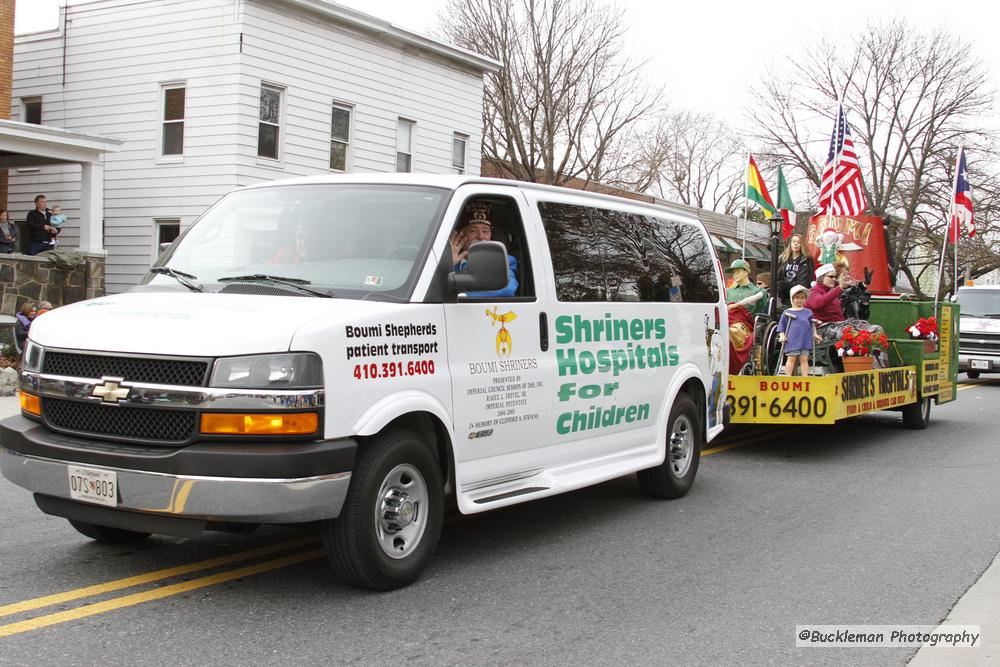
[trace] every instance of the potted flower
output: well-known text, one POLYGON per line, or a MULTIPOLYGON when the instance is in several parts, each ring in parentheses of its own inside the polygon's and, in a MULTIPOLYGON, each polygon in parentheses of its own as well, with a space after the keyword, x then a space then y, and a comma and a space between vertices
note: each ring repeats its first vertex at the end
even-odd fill
POLYGON ((907 330, 914 339, 924 340, 923 352, 930 353, 937 351, 937 342, 939 338, 936 317, 932 316, 928 318, 919 318, 918 321, 908 327, 907 330))
POLYGON ((877 334, 867 330, 858 330, 853 327, 847 327, 842 331, 840 339, 834 345, 843 362, 845 372, 849 372, 872 369, 874 364, 873 355, 888 348, 888 340, 885 334, 881 332, 877 334))

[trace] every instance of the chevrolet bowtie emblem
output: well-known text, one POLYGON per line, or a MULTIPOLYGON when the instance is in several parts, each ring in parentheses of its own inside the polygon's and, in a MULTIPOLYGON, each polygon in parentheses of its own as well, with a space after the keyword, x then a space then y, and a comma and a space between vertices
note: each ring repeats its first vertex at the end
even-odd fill
POLYGON ((94 387, 91 396, 100 398, 104 403, 118 403, 128 397, 131 388, 120 386, 121 378, 102 378, 103 383, 94 387))

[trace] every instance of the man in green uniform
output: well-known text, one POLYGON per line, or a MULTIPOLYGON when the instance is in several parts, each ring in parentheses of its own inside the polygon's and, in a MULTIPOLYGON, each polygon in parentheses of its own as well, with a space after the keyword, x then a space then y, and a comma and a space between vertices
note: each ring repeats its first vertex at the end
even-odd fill
POLYGON ((750 265, 743 259, 735 259, 726 271, 732 273, 734 281, 733 286, 727 289, 726 296, 727 303, 733 305, 743 305, 753 315, 765 312, 767 303, 767 292, 753 284, 749 281, 750 265))

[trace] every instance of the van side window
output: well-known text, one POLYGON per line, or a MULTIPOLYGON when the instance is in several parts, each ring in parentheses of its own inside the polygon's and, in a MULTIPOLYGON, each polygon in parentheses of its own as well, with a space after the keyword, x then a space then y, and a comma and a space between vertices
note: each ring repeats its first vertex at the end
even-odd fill
POLYGON ((548 202, 539 202, 538 207, 546 234, 554 268, 558 301, 581 302, 606 301, 608 293, 603 266, 602 243, 592 223, 588 207, 548 202))
POLYGON ((712 256, 698 227, 655 216, 551 202, 540 202, 538 206, 550 247, 556 281, 557 297, 560 301, 717 302, 719 293, 712 256))
POLYGON ((650 223, 647 239, 651 269, 654 274, 669 276, 671 287, 676 287, 678 293, 672 293, 670 300, 692 303, 716 303, 719 299, 719 289, 715 264, 704 234, 694 225, 680 223, 656 216, 645 216, 650 223))

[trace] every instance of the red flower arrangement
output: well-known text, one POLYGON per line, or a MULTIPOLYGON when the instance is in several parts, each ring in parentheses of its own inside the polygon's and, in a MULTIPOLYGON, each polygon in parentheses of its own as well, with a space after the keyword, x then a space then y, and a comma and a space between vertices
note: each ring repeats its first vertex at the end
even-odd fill
POLYGON ((914 338, 934 341, 938 340, 938 325, 935 316, 927 318, 921 318, 915 323, 906 329, 914 338))
POLYGON ((869 356, 875 352, 885 350, 888 346, 887 336, 883 333, 874 334, 870 331, 853 329, 853 327, 847 327, 843 331, 835 347, 839 356, 869 356))

